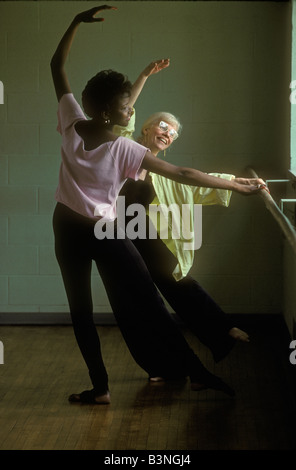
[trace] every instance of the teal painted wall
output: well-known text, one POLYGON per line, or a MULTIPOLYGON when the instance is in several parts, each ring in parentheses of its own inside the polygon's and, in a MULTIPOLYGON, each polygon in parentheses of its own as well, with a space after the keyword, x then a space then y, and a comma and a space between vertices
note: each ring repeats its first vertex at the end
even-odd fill
MULTIPOLYGON (((171 67, 149 80, 137 104, 138 126, 152 111, 167 110, 179 116, 184 127, 181 137, 166 155, 169 161, 207 171, 227 172, 243 177, 246 165, 252 165, 263 178, 284 176, 289 163, 290 111, 289 103, 291 14, 289 3, 276 2, 115 2, 120 9, 116 12, 106 12, 104 24, 81 25, 72 48, 67 67, 73 91, 78 98, 86 81, 100 69, 111 68, 124 72, 133 80, 150 61, 164 57, 171 57, 171 67)), ((60 1, 11 2, 0 2, 0 79, 4 85, 4 102, 0 109, 0 312, 67 312, 68 308, 60 273, 54 255, 51 223, 60 157, 60 137, 56 130, 56 116, 57 104, 50 76, 49 62, 58 42, 75 13, 87 7, 96 6, 96 2, 60 1)), ((234 194, 229 208, 207 207, 203 209, 203 244, 197 254, 192 273, 228 313, 276 313, 282 311, 282 236, 259 197, 247 198, 234 194)), ((94 270, 93 281, 94 303, 96 312, 111 312, 110 307, 100 279, 94 270)))

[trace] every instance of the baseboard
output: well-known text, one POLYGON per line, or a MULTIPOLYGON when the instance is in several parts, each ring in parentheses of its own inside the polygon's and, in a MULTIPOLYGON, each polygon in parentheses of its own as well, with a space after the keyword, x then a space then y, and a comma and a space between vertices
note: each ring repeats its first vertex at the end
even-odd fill
MULTIPOLYGON (((0 312, 0 325, 72 325, 70 314, 66 312, 0 312)), ((284 322, 284 318, 282 314, 271 314, 265 313, 255 314, 239 313, 235 314, 229 313, 228 316, 232 318, 235 324, 239 327, 243 328, 243 327, 262 326, 267 329, 271 328, 273 329, 277 327, 285 329, 284 322)), ((112 312, 98 312, 94 314, 94 320, 96 325, 116 325, 117 323, 115 318, 112 312)), ((173 316, 178 324, 182 325, 182 321, 173 312, 173 316)))
MULTIPOLYGON (((50 312, 46 313, 36 312, 23 312, 19 313, 0 313, 0 325, 38 325, 42 326, 55 325, 72 325, 71 319, 69 313, 56 313, 50 312)), ((100 325, 115 325, 116 323, 113 313, 94 313, 94 318, 95 324, 100 325)))

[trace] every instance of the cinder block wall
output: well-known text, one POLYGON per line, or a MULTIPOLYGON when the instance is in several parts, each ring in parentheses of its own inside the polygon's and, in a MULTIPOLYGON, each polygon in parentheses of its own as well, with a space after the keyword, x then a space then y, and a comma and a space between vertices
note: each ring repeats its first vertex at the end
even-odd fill
MULTIPOLYGON (((137 104, 138 128, 145 117, 158 110, 167 110, 179 116, 184 126, 182 135, 167 155, 169 161, 209 171, 227 172, 243 176, 246 165, 253 165, 263 178, 283 176, 288 165, 289 147, 290 11, 289 3, 269 2, 114 2, 120 10, 105 13, 105 22, 101 24, 81 25, 72 48, 67 68, 73 91, 78 98, 86 81, 100 69, 113 68, 126 73, 133 81, 149 61, 170 56, 172 67, 151 78, 137 104)), ((0 2, 0 79, 4 85, 4 102, 0 109, 0 312, 10 314, 67 312, 68 308, 61 278, 54 254, 51 221, 60 160, 60 137, 56 130, 56 116, 57 104, 50 76, 49 62, 58 42, 75 13, 92 6, 97 6, 95 2, 64 1, 10 2, 0 2)), ((207 207, 203 209, 203 241, 201 249, 197 251, 193 274, 228 313, 276 313, 282 311, 282 238, 277 227, 264 207, 260 198, 245 198, 234 193, 229 208, 207 207)), ((100 278, 93 272, 93 292, 95 312, 111 312, 100 278)))

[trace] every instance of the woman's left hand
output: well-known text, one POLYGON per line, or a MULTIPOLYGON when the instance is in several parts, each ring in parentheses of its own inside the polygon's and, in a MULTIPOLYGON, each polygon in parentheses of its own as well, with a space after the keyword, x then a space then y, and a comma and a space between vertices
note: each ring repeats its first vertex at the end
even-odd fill
POLYGON ((145 77, 149 77, 149 76, 157 73, 170 65, 170 59, 162 59, 154 62, 152 62, 145 68, 143 72, 142 72, 145 77))
POLYGON ((152 75, 157 73, 170 65, 170 60, 168 59, 162 59, 150 63, 140 74, 139 76, 134 83, 131 91, 130 100, 130 106, 133 107, 137 99, 140 94, 147 79, 152 75))
POLYGON ((266 184, 263 179, 259 178, 242 178, 238 177, 240 178, 234 178, 234 181, 240 184, 257 186, 259 190, 260 189, 265 189, 269 194, 270 192, 266 184))
POLYGON ((117 7, 113 7, 108 5, 103 5, 101 6, 95 7, 88 10, 82 12, 76 15, 75 19, 80 22, 88 23, 99 22, 104 21, 104 18, 96 18, 95 15, 99 12, 105 10, 114 9, 112 10, 117 10, 117 7))

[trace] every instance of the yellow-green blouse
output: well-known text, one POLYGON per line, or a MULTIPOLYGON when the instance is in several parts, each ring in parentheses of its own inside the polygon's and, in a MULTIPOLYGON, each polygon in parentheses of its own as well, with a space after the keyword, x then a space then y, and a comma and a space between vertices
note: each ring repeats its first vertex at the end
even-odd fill
MULTIPOLYGON (((173 181, 154 173, 150 173, 156 196, 151 204, 162 204, 168 207, 174 204, 178 204, 181 208, 183 204, 190 205, 190 223, 192 229, 194 226, 194 204, 207 205, 222 205, 228 208, 232 192, 228 190, 190 186, 173 181)), ((168 239, 163 239, 164 242, 177 259, 177 264, 173 272, 173 275, 177 281, 183 278, 187 275, 193 264, 194 258, 194 249, 184 249, 184 242, 188 243, 192 242, 193 248, 193 240, 183 239, 185 238, 174 239, 172 236, 172 223, 170 223, 168 229, 168 239)), ((133 136, 135 129, 135 109, 127 127, 115 126, 113 130, 116 135, 124 136, 133 140, 133 136)), ((208 173, 211 175, 230 180, 234 178, 234 175, 217 173, 208 173)), ((159 227, 156 227, 158 231, 159 233, 159 227)))

